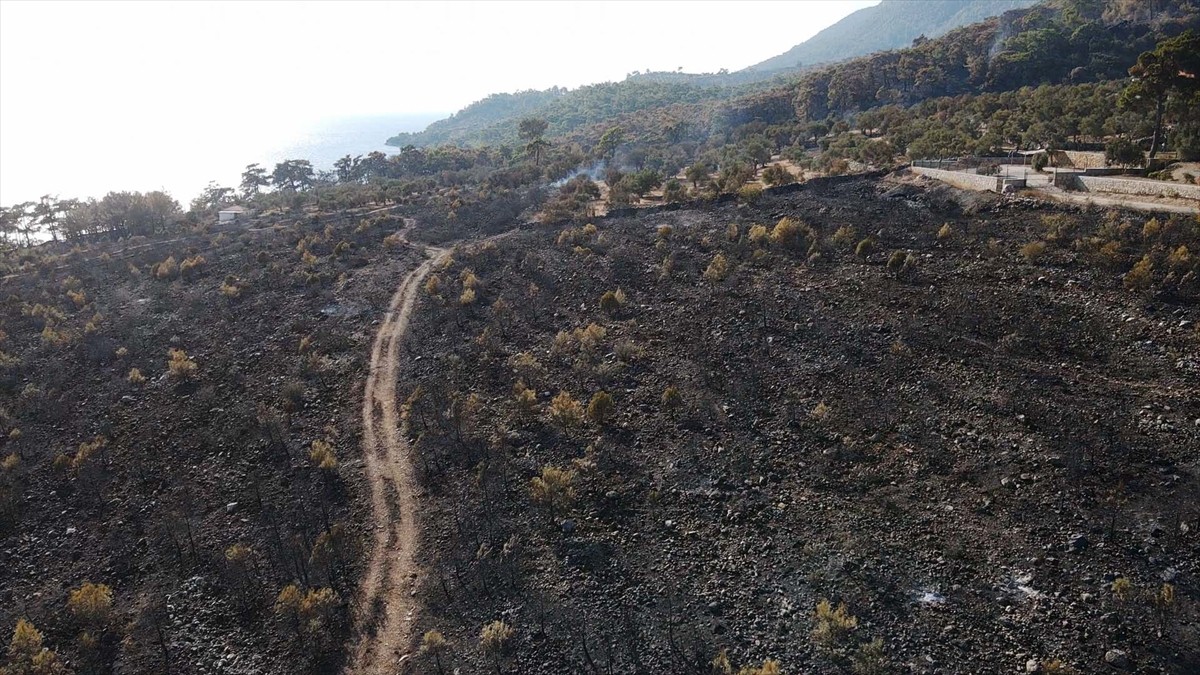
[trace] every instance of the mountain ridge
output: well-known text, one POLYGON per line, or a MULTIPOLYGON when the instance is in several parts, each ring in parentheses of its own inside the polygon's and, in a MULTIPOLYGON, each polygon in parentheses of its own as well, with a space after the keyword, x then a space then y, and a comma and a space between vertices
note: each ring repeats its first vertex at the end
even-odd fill
POLYGON ((883 0, 879 4, 856 11, 782 54, 748 67, 745 71, 769 72, 833 62, 882 51, 906 47, 919 37, 936 38, 956 28, 978 22, 1012 9, 1024 8, 1036 4, 1036 0, 883 0))

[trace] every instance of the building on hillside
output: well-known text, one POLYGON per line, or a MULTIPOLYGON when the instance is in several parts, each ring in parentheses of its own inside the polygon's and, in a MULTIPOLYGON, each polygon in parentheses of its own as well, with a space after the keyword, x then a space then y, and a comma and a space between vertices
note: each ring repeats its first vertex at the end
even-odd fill
POLYGON ((231 205, 233 206, 222 207, 218 212, 218 223, 244 222, 250 220, 255 213, 251 210, 239 205, 231 205))

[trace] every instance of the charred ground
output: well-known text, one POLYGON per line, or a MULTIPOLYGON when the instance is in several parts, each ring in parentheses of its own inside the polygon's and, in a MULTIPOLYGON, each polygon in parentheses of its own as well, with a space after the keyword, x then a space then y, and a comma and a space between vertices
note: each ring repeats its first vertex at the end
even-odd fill
POLYGON ((357 583, 366 506, 358 451, 362 387, 374 327, 397 283, 423 257, 392 236, 404 223, 391 215, 295 214, 259 219, 254 228, 199 226, 173 238, 40 247, 11 262, 22 270, 4 281, 2 409, 5 465, 0 477, 0 622, 7 640, 19 618, 32 622, 63 665, 79 672, 266 673, 328 671, 339 663, 349 631, 348 606, 357 583), (70 592, 95 583, 90 600, 69 605, 70 592), (173 376, 168 362, 171 349, 184 351, 173 376), (297 593, 276 603, 280 591, 294 583, 297 593))
POLYGON ((707 672, 722 649, 735 667, 777 658, 787 672, 990 672, 1031 667, 1182 673, 1200 668, 1194 610, 1200 391, 1195 274, 1200 222, 1115 212, 1067 211, 1028 201, 1003 202, 860 178, 734 204, 604 219, 586 227, 546 227, 459 249, 423 293, 407 343, 411 357, 399 391, 425 487, 423 629, 440 631, 447 643, 432 638, 417 669, 522 672, 707 672), (813 612, 822 598, 833 602, 823 622, 813 612))

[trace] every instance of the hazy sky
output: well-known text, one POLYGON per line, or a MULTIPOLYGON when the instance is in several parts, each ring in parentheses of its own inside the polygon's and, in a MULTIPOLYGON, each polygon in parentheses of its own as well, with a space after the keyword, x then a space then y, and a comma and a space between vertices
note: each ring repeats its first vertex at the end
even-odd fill
POLYGON ((300 132, 318 119, 343 115, 418 112, 452 112, 491 93, 618 80, 633 70, 734 71, 784 51, 856 9, 875 4, 877 0, 777 2, 444 2, 440 3, 368 2, 21 2, 0 2, 0 205, 22 199, 34 179, 48 192, 60 191, 54 180, 64 163, 84 163, 92 172, 139 162, 164 166, 187 161, 188 153, 245 147, 247 157, 300 132))

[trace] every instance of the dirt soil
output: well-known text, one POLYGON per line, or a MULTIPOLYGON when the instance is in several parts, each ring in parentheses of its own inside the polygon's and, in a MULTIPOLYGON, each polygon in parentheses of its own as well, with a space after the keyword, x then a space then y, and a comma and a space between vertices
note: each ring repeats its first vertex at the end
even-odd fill
POLYGON ((1200 240, 1200 224, 1189 218, 1074 209, 1028 199, 1002 200, 949 190, 860 179, 809 183, 799 191, 758 201, 596 220, 594 229, 535 228, 487 245, 458 247, 417 301, 400 376, 401 419, 413 446, 423 493, 419 633, 439 629, 448 646, 414 657, 412 672, 603 673, 699 673, 724 649, 735 667, 778 658, 785 672, 1041 672, 1064 666, 1082 672, 1192 673, 1200 670, 1196 607, 1200 489, 1200 313, 1188 256, 1165 254, 1200 240), (614 399, 610 416, 571 422, 561 391, 584 408, 602 390, 614 399), (807 225, 798 240, 753 240, 751 225, 773 226, 785 216, 807 225), (814 610, 823 598, 857 619, 822 628, 814 610), (546 467, 561 469, 556 499, 536 499, 533 479, 556 480, 546 467), (511 638, 480 645, 481 627, 498 620, 511 627, 511 638), (1086 251, 1106 237, 1121 238, 1102 266, 1086 251), (1155 263, 1144 287, 1129 273, 1143 255, 1155 263), (601 304, 601 294, 619 289, 626 300, 601 304))
POLYGON ((409 445, 399 433, 396 399, 396 381, 400 360, 399 348, 407 327, 419 288, 430 271, 448 255, 445 249, 430 247, 423 249, 429 258, 405 277, 393 296, 377 332, 373 347, 362 406, 362 452, 370 493, 373 542, 356 601, 360 612, 355 622, 366 627, 357 638, 349 656, 346 673, 392 673, 411 645, 410 626, 415 608, 412 591, 418 568, 415 557, 417 540, 416 503, 409 445))

